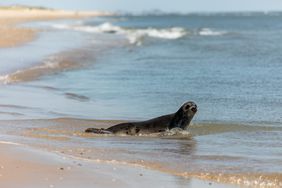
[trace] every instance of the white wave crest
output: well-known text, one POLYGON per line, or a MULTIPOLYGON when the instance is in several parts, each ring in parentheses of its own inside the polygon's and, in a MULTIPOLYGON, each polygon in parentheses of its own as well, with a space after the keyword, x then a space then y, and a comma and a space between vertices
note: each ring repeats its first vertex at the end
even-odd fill
POLYGON ((227 34, 227 32, 225 31, 219 31, 213 30, 209 28, 202 28, 202 29, 198 31, 198 34, 202 36, 219 36, 227 34))
POLYGON ((74 26, 59 24, 53 25, 53 28, 58 29, 71 29, 77 31, 92 33, 109 33, 114 34, 125 35, 128 39, 131 44, 141 44, 142 40, 146 37, 156 38, 163 39, 169 39, 171 40, 180 38, 185 36, 187 33, 185 29, 180 27, 176 27, 161 29, 152 28, 140 29, 128 29, 117 26, 114 25, 108 22, 107 22, 100 25, 94 26, 88 26, 80 25, 74 26))
POLYGON ((86 32, 93 33, 123 33, 123 29, 121 27, 117 26, 115 26, 107 22, 100 25, 96 26, 73 26, 71 27, 73 30, 86 32))
POLYGON ((148 37, 155 38, 172 40, 177 39, 184 37, 187 34, 185 30, 186 29, 175 27, 171 28, 165 29, 160 29, 150 28, 146 29, 130 30, 126 33, 129 40, 131 44, 137 44, 142 41, 143 38, 148 37))

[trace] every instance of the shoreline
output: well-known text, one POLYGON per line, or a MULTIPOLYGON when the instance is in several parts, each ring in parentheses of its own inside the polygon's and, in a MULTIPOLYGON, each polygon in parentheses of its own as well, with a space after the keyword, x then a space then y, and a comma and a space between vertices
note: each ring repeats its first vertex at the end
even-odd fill
MULTIPOLYGON (((0 169, 0 185, 7 187, 17 187, 14 183, 15 179, 25 185, 32 185, 39 187, 51 185, 55 187, 70 188, 70 185, 88 187, 93 187, 93 183, 99 187, 107 187, 111 186, 118 187, 144 187, 147 183, 149 187, 152 183, 156 187, 176 187, 199 188, 213 187, 224 188, 233 188, 238 186, 223 182, 216 182, 214 178, 208 179, 195 176, 195 174, 184 174, 160 168, 154 168, 159 166, 151 165, 146 163, 142 164, 111 159, 103 155, 109 151, 107 148, 102 149, 100 148, 81 145, 82 140, 77 143, 73 137, 88 139, 93 139, 93 135, 87 135, 81 132, 86 128, 94 124, 100 127, 104 127, 110 124, 120 123, 120 120, 85 120, 79 119, 75 120, 63 119, 46 120, 47 125, 40 128, 35 125, 44 124, 39 120, 32 120, 0 121, 1 133, 5 135, 0 140, 0 150, 4 155, 0 155, 0 166, 4 166, 4 169, 11 169, 6 171, 0 169), (13 169, 21 168, 16 176, 12 176, 13 169), (101 177, 101 182, 92 179, 94 177, 101 177), (12 126, 16 128, 8 130, 4 128, 12 126), (38 180, 34 182, 34 176, 38 180), (26 122, 27 126, 22 122, 26 122), (64 167, 64 170, 59 169, 64 167), (116 173, 121 171, 123 173, 116 173), (36 172, 32 169, 36 169, 36 172)), ((120 137, 122 139, 128 140, 130 138, 120 137)), ((100 138, 102 139, 111 139, 111 137, 100 138)), ((144 139, 156 139, 148 137, 144 139)))
POLYGON ((0 160, 1 161, 0 168, 0 185, 6 187, 11 187, 15 188, 24 186, 35 187, 53 187, 68 188, 82 186, 86 188, 95 186, 100 187, 141 187, 154 185, 154 187, 170 187, 174 186, 181 187, 199 188, 212 187, 233 187, 235 186, 213 183, 193 178, 190 179, 177 177, 167 174, 139 167, 130 167, 125 165, 109 164, 98 162, 82 160, 75 158, 71 158, 66 155, 63 155, 27 147, 27 146, 11 142, 4 142, 0 141, 0 149, 1 153, 0 160), (17 175, 13 174, 15 169, 17 171, 17 175))
POLYGON ((60 10, 38 9, 23 9, 25 8, 19 9, 5 9, 0 7, 0 35, 5 37, 0 38, 0 48, 7 48, 22 45, 33 40, 36 36, 38 34, 39 30, 29 28, 25 27, 20 27, 19 24, 34 21, 54 20, 59 19, 75 19, 92 17, 101 16, 108 16, 113 14, 108 12, 88 11, 68 11, 60 10))
MULTIPOLYGON (((193 171, 193 166, 192 164, 191 169, 186 172, 172 168, 163 166, 158 163, 146 160, 146 158, 140 159, 140 154, 138 160, 132 160, 126 151, 124 154, 122 148, 116 148, 112 150, 114 146, 109 147, 105 147, 107 142, 115 144, 116 141, 121 143, 130 141, 132 145, 136 140, 138 143, 145 142, 154 143, 165 139, 147 136, 142 137, 110 136, 98 136, 82 133, 88 127, 94 126, 102 128, 122 122, 119 120, 101 120, 79 119, 57 118, 58 119, 38 120, 28 120, 21 126, 25 127, 23 131, 20 131, 20 127, 12 133, 10 130, 9 135, 20 135, 23 137, 14 141, 23 143, 32 148, 47 151, 50 153, 54 153, 62 154, 73 160, 83 161, 93 163, 98 163, 102 165, 115 165, 119 167, 124 167, 128 169, 143 169, 165 175, 171 178, 188 179, 194 182, 197 182, 204 187, 209 187, 212 185, 227 187, 236 187, 245 186, 264 187, 265 182, 272 185, 269 187, 275 187, 279 186, 281 174, 267 173, 262 174, 253 172, 233 173, 223 173, 210 171, 206 172, 193 171), (43 127, 28 127, 25 125, 39 125, 43 127), (120 158, 120 154, 126 158, 120 158), (25 138, 32 139, 24 141, 25 138), (39 142, 33 143, 36 139, 39 142)), ((201 127, 197 126, 190 130, 196 134, 195 137, 196 140, 198 135, 197 131, 201 131, 201 127)), ((22 124, 24 120, 13 122, 18 125, 22 124)), ((9 120, 0 124, 8 124, 10 127, 13 123, 9 125, 9 120)), ((188 152, 193 150, 193 148, 186 148, 188 152)), ((191 185, 186 182, 185 185, 189 187, 191 185)), ((256 131, 253 128, 250 132, 256 131)), ((200 187, 198 184, 193 187, 200 187)), ((7 141, 11 141, 11 139, 6 139, 7 141)), ((261 129, 265 131, 265 127, 261 129)), ((131 177, 129 174, 125 176, 131 177)))
MULTIPOLYGON (((180 187, 174 179, 179 179, 185 187, 196 188, 213 187, 238 187, 242 186, 265 187, 265 182, 273 187, 277 187, 281 184, 279 180, 282 175, 278 174, 241 173, 227 173, 205 172, 191 171, 183 172, 168 168, 164 168, 154 163, 146 161, 146 159, 137 161, 131 160, 126 157, 125 161, 116 157, 117 153, 123 152, 123 150, 104 147, 107 142, 114 143, 119 140, 121 143, 135 140, 139 142, 159 142, 162 138, 144 137, 134 137, 96 136, 83 133, 86 128, 91 126, 100 127, 105 127, 122 122, 119 120, 100 120, 80 119, 58 118, 57 119, 37 120, 15 120, 0 121, 1 134, 5 134, 0 141, 0 150, 1 150, 1 144, 9 143, 9 148, 13 147, 25 153, 33 158, 37 158, 38 152, 43 157, 47 157, 51 155, 57 157, 52 157, 55 161, 49 159, 40 161, 43 165, 37 168, 43 171, 59 161, 55 158, 66 158, 70 161, 76 161, 75 164, 83 164, 80 168, 81 172, 71 176, 78 178, 87 178, 83 181, 92 181, 90 177, 81 177, 81 174, 90 174, 96 177, 102 174, 108 173, 106 182, 111 181, 113 176, 116 176, 115 172, 111 172, 113 168, 121 168, 125 171, 119 176, 125 184, 120 187, 138 187, 139 184, 131 184, 127 186, 127 180, 133 178, 132 170, 136 175, 142 170, 142 174, 149 173, 147 174, 155 173, 155 178, 145 180, 151 182, 162 180, 158 185, 157 182, 155 187, 165 187, 162 183, 166 184, 166 179, 172 179, 175 184, 167 187, 180 187), (98 165, 100 166, 98 171, 89 171, 88 167, 92 165, 94 169, 98 165), (10 130, 12 126, 14 130, 10 130), (111 166, 111 168, 106 167, 111 166)), ((10 158, 16 156, 22 156, 26 154, 15 155, 8 150, 0 151, 6 154, 10 158)), ((32 173, 29 168, 24 172, 28 174, 32 173)), ((141 186, 146 185, 138 180, 141 186)), ((109 185, 102 185, 99 187, 108 187, 109 185)), ((14 158, 15 162, 22 159, 14 158)), ((56 174, 55 168, 51 174, 56 174)), ((5 160, 0 157, 0 162, 5 160)), ((198 127, 199 131, 201 132, 201 127, 198 127)), ((75 182, 77 186, 80 182, 75 182)), ((22 164, 26 164, 25 160, 22 164)), ((251 132, 256 130, 250 130, 251 132)))

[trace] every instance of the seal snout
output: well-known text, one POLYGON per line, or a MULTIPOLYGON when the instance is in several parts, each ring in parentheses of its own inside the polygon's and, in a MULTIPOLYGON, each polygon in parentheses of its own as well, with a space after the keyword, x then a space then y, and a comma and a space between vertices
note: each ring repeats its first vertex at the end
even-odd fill
POLYGON ((195 114, 198 110, 197 106, 194 102, 190 101, 186 103, 183 105, 183 110, 186 111, 193 112, 195 114))
POLYGON ((194 102, 190 102, 191 104, 190 103, 190 108, 189 109, 194 113, 196 113, 198 111, 197 106, 194 102))
POLYGON ((192 112, 196 113, 197 111, 197 106, 193 106, 190 108, 192 112))

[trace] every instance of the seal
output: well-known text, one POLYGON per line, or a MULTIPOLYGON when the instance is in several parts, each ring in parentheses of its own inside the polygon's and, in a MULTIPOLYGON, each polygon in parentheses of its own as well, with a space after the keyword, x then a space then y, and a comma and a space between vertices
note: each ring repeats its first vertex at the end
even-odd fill
POLYGON ((164 132, 164 131, 169 130, 175 128, 179 128, 184 130, 188 130, 187 129, 192 119, 196 113, 197 111, 197 105, 193 102, 190 101, 183 104, 176 113, 174 113, 162 116, 145 121, 135 122, 131 122, 121 123, 110 127, 106 129, 90 128, 89 128, 84 131, 88 133, 105 134, 124 134, 131 135, 144 134, 164 132))

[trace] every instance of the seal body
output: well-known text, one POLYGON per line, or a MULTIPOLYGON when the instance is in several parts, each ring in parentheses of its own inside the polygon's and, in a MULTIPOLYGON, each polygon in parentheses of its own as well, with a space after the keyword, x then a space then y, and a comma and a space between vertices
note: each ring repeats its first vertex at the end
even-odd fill
POLYGON ((84 131, 86 132, 90 132, 98 134, 125 134, 130 135, 143 134, 163 132, 170 129, 176 128, 180 128, 184 130, 186 130, 188 127, 192 119, 197 111, 197 105, 193 102, 185 102, 179 109, 176 113, 174 113, 162 116, 145 121, 121 123, 110 127, 106 129, 89 128, 84 131))

